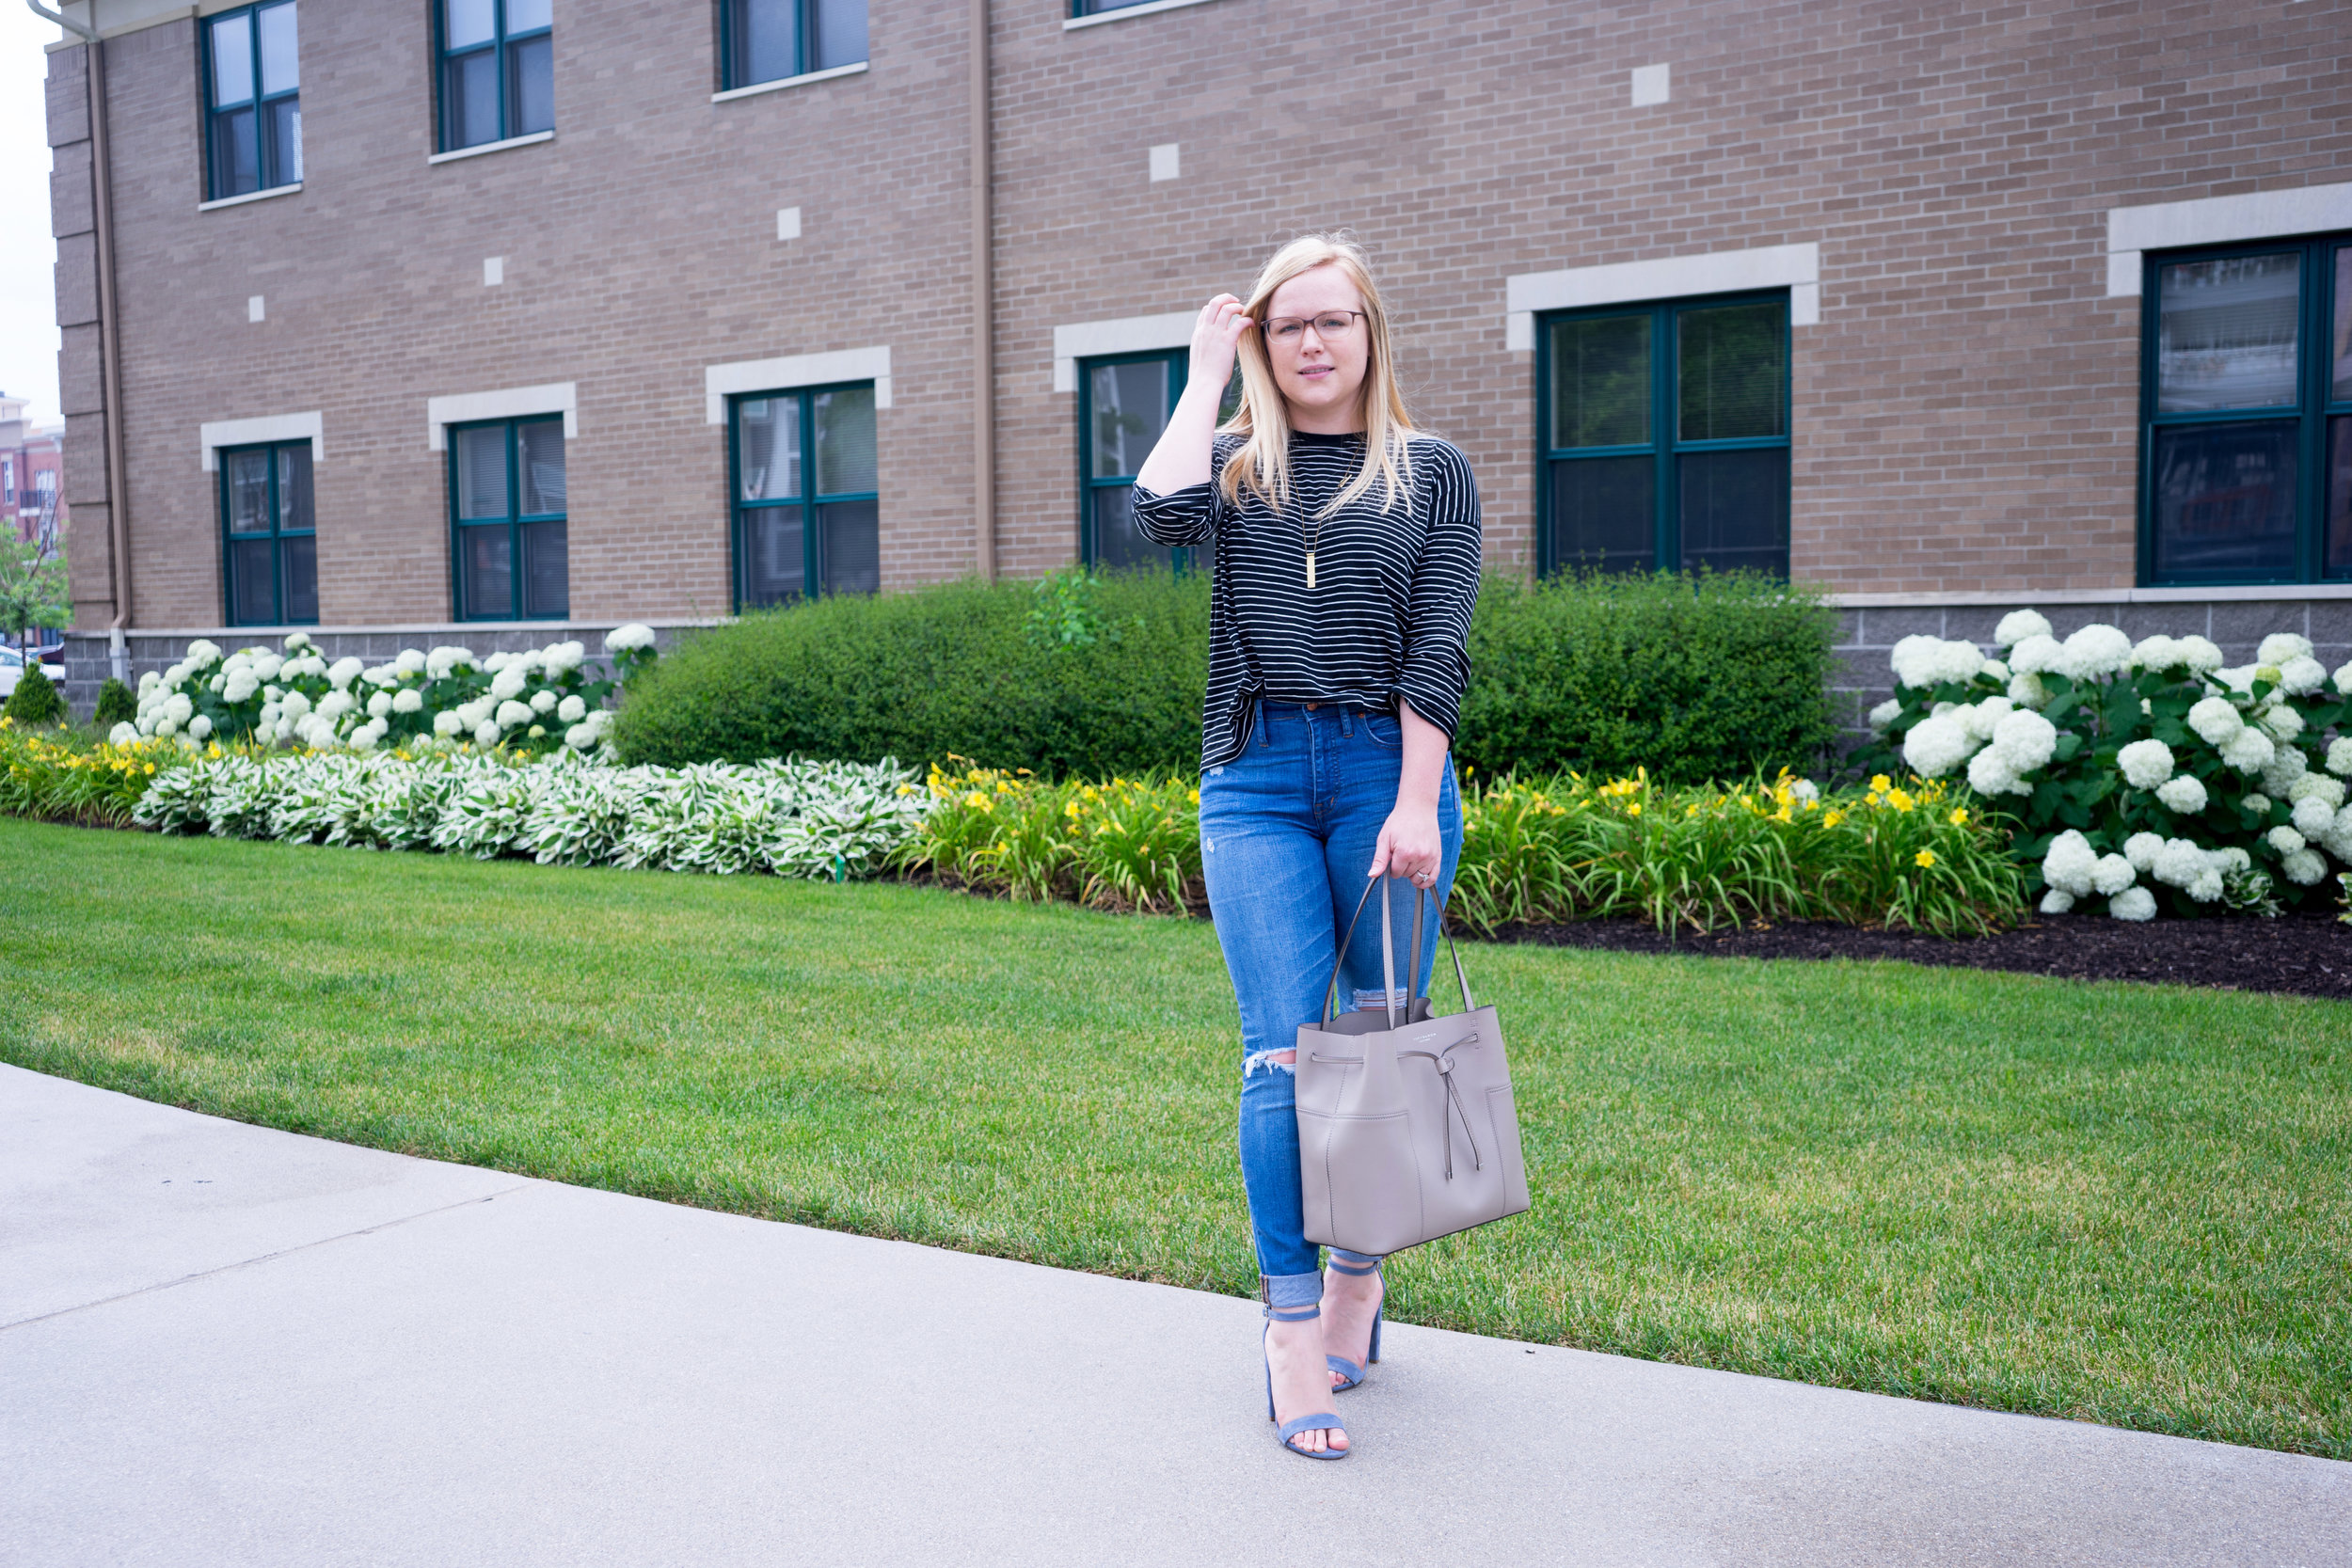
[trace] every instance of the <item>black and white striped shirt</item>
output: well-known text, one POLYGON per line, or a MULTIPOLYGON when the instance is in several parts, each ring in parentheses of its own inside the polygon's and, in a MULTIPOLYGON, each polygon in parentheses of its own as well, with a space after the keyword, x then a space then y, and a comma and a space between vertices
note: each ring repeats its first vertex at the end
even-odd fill
POLYGON ((1480 506, 1470 468, 1456 448, 1434 436, 1410 436, 1411 484, 1384 515, 1380 482, 1317 527, 1313 514, 1347 484, 1363 462, 1364 437, 1296 433, 1290 448, 1292 503, 1279 512, 1248 490, 1239 508, 1228 504, 1214 479, 1245 440, 1232 434, 1214 438, 1211 482, 1162 497, 1136 486, 1134 512, 1141 532, 1160 545, 1213 546, 1212 643, 1203 723, 1202 768, 1221 767, 1245 751, 1257 703, 1334 703, 1392 712, 1400 696, 1423 719, 1453 736, 1469 675, 1467 639, 1481 576, 1480 506), (1316 587, 1305 585, 1309 537, 1315 540, 1316 587))

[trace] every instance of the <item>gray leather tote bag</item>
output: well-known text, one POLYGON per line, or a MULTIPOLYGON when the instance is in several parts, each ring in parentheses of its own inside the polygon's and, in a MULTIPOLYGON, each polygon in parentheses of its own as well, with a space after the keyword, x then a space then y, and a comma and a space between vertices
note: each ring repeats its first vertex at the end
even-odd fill
MULTIPOLYGON (((1433 1017, 1427 996, 1411 996, 1401 1015, 1397 1007, 1388 878, 1381 878, 1384 1006, 1335 1015, 1338 982, 1347 945, 1373 889, 1368 885, 1343 941, 1319 1021, 1298 1029, 1295 1086, 1306 1238, 1312 1243, 1382 1256, 1530 1209, 1506 1053, 1494 1007, 1477 1007, 1449 934, 1464 1012, 1433 1017)), ((1412 955, 1420 952, 1423 894, 1415 890, 1412 955)))

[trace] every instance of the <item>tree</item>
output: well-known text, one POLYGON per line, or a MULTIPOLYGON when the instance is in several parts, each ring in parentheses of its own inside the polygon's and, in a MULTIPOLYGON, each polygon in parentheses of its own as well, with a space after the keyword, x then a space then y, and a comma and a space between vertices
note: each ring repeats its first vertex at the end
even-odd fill
POLYGON ((28 646, 27 635, 34 626, 63 626, 71 617, 70 590, 64 563, 49 547, 15 538, 0 538, 0 631, 14 636, 20 647, 28 646))

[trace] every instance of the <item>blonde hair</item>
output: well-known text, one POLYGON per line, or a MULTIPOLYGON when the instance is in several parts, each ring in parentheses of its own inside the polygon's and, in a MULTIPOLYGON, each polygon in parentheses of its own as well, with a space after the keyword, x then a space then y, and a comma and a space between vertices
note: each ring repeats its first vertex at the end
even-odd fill
MULTIPOLYGON (((1272 296, 1283 284, 1316 268, 1331 264, 1343 270, 1360 294, 1368 340, 1365 373, 1359 392, 1366 442, 1363 467, 1316 515, 1327 517, 1378 483, 1385 484, 1380 510, 1387 513, 1412 482, 1407 439, 1415 431, 1396 380, 1388 323, 1365 251, 1344 232, 1303 235, 1281 246, 1263 265, 1244 308, 1252 322, 1263 322, 1272 296)), ((1262 329, 1246 330, 1236 347, 1244 391, 1238 410, 1220 429, 1248 438, 1223 467, 1218 483, 1228 502, 1238 506, 1245 489, 1277 507, 1288 504, 1290 425, 1287 404, 1275 380, 1262 329)))

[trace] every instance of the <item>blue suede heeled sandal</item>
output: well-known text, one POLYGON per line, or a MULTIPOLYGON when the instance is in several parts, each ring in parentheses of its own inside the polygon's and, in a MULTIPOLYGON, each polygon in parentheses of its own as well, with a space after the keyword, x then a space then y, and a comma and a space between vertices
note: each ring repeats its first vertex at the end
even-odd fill
MULTIPOLYGON (((1351 1449, 1327 1449, 1317 1450, 1299 1448, 1292 1441, 1295 1436, 1308 1431, 1335 1431, 1344 1434, 1345 1429, 1335 1413, 1319 1412, 1280 1423, 1278 1429, 1278 1441, 1289 1451, 1306 1458, 1327 1461, 1344 1458, 1351 1449)), ((1311 1305, 1298 1307, 1265 1307, 1263 1315, 1269 1320, 1289 1323, 1313 1320, 1320 1317, 1320 1306, 1311 1305)), ((1277 1419, 1271 1379, 1270 1355, 1266 1355, 1262 1333, 1262 1355, 1265 1355, 1268 1410, 1268 1418, 1271 1423, 1277 1419)))
MULTIPOLYGON (((1375 1309, 1366 1363, 1360 1365, 1335 1354, 1326 1354, 1329 1370, 1340 1373, 1345 1381, 1333 1386, 1333 1393, 1346 1391, 1359 1386, 1368 1374, 1368 1367, 1380 1361, 1380 1333, 1385 1306, 1385 1276, 1382 1275, 1382 1302, 1375 1309)), ((1327 1264, 1333 1271, 1353 1276, 1380 1275, 1382 1260, 1375 1259, 1361 1264, 1353 1264, 1335 1254, 1327 1264)))

